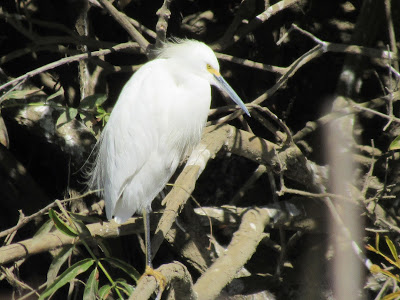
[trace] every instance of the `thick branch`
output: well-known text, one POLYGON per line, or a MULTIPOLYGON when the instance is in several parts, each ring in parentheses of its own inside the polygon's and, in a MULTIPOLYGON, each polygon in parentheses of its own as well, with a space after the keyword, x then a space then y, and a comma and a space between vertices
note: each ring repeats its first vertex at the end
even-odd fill
POLYGON ((211 126, 205 129, 202 141, 196 152, 192 154, 187 165, 182 172, 176 181, 172 190, 163 201, 166 205, 165 211, 159 223, 154 237, 152 241, 152 252, 154 256, 179 213, 195 187, 196 181, 205 167, 210 157, 214 157, 219 150, 224 146, 231 152, 257 162, 269 165, 275 168, 275 170, 280 170, 281 163, 287 167, 285 175, 291 179, 306 185, 312 182, 304 160, 306 160, 299 149, 294 145, 285 149, 280 149, 280 147, 268 141, 229 125, 211 126))
POLYGON ((201 276, 194 286, 194 290, 197 294, 199 299, 214 299, 219 295, 221 291, 235 276, 235 275, 252 256, 263 237, 264 228, 269 222, 269 216, 264 210, 257 208, 248 210, 243 216, 241 224, 238 231, 235 233, 231 242, 224 254, 210 267, 206 273, 201 276))
MULTIPOLYGON (((154 254, 158 249, 193 190, 197 179, 205 167, 209 158, 214 156, 224 145, 231 152, 257 162, 269 165, 279 171, 281 164, 287 166, 286 176, 303 184, 309 184, 312 180, 306 167, 302 153, 296 146, 281 149, 275 144, 229 125, 215 126, 206 128, 202 141, 202 146, 196 156, 192 157, 176 181, 174 187, 164 200, 168 204, 159 222, 152 244, 154 254)), ((39 253, 74 243, 73 239, 59 232, 55 232, 8 246, 0 248, 0 264, 4 264, 30 255, 39 253)), ((107 238, 116 237, 123 235, 142 232, 142 220, 137 218, 131 218, 128 222, 120 226, 113 222, 104 222, 102 226, 98 224, 87 225, 93 237, 100 236, 107 238)), ((156 224, 158 220, 154 219, 151 223, 156 224)))
MULTIPOLYGON (((0 265, 3 265, 31 255, 37 254, 68 245, 79 243, 77 240, 59 231, 55 231, 13 244, 6 246, 0 248, 0 265)), ((113 221, 87 225, 92 237, 112 238, 117 236, 144 232, 143 231, 143 225, 142 218, 132 218, 122 225, 119 225, 113 221)))

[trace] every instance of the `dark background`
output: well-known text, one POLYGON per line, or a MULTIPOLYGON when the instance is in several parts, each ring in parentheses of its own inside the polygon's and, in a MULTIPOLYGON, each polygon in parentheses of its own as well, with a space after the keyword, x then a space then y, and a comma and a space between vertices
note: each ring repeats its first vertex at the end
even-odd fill
MULTIPOLYGON (((286 67, 316 45, 314 41, 295 29, 277 46, 278 41, 295 24, 324 41, 342 44, 353 44, 383 50, 391 49, 388 20, 384 4, 391 1, 338 1, 304 0, 278 13, 246 34, 230 46, 222 38, 239 12, 248 22, 264 11, 267 3, 274 4, 278 1, 176 1, 172 2, 167 37, 193 38, 212 45, 222 53, 274 66, 286 67)), ((95 142, 95 137, 81 125, 82 121, 78 115, 73 128, 78 138, 72 147, 54 125, 61 113, 55 109, 44 119, 36 119, 24 111, 26 103, 42 100, 63 88, 62 93, 54 100, 57 104, 69 107, 78 107, 81 98, 79 88, 78 63, 73 62, 53 69, 40 76, 35 76, 19 85, 15 90, 41 89, 40 94, 16 96, 16 105, 7 105, 7 100, 0 104, 0 116, 4 121, 4 126, 0 125, 1 136, 8 136, 9 141, 0 147, 0 231, 17 224, 20 209, 26 215, 31 215, 56 199, 63 199, 84 193, 86 189, 82 168, 95 142)), ((303 66, 263 104, 285 122, 293 134, 304 128, 307 122, 316 120, 329 112, 335 95, 345 95, 358 104, 396 91, 398 82, 390 73, 387 60, 345 53, 328 52, 303 66), (358 87, 346 92, 340 79, 344 66, 352 66, 357 77, 358 87)), ((65 28, 76 34, 75 25, 83 6, 83 1, 53 1, 47 0, 19 1, 3 0, 0 7, 0 84, 64 57, 78 53, 78 42, 71 42, 71 35, 65 28), (62 30, 53 24, 63 25, 62 30), (32 20, 46 21, 41 23, 32 20)), ((328 258, 324 256, 329 234, 304 234, 287 254, 292 267, 286 267, 272 284, 261 275, 248 282, 242 295, 258 294, 268 289, 279 299, 299 299, 304 291, 304 286, 316 286, 315 299, 328 299, 331 290, 328 258), (309 256, 317 257, 322 269, 320 278, 306 278, 306 261, 309 256)), ((388 221, 395 226, 398 221, 398 156, 388 151, 388 146, 399 134, 397 120, 384 130, 387 119, 371 114, 363 113, 356 116, 357 126, 353 133, 359 146, 351 150, 367 158, 371 158, 370 152, 363 152, 362 147, 374 145, 378 152, 373 173, 374 179, 384 186, 383 190, 370 189, 365 198, 380 202, 388 221), (393 198, 382 199, 382 195, 393 198)), ((258 165, 242 157, 220 153, 215 160, 211 161, 198 181, 194 196, 203 206, 219 206, 228 203, 258 165)), ((273 86, 279 78, 279 74, 220 60, 222 74, 245 102, 250 102, 273 86)), ((96 51, 106 44, 120 44, 131 39, 125 30, 102 8, 91 6, 88 12, 90 42, 87 50, 96 51)), ((100 74, 92 92, 109 95, 103 106, 110 112, 121 89, 133 72, 126 68, 116 69, 105 68, 100 74)), ((117 9, 154 31, 158 18, 156 14, 163 1, 127 1, 114 1, 117 9)), ((50 252, 28 258, 15 272, 17 278, 34 288, 44 283, 52 257, 50 252)), ((144 258, 135 235, 113 240, 111 247, 115 256, 126 260, 140 270, 144 268, 144 258)), ((316 130, 297 143, 309 160, 321 165, 328 164, 323 141, 324 127, 316 130)), ((274 274, 278 256, 267 246, 262 244, 247 266, 255 274, 274 274)), ((264 205, 272 201, 269 178, 265 173, 246 194, 239 206, 264 205)), ((107 55, 104 59, 109 65, 125 67, 147 62, 146 56, 136 51, 124 51, 107 55)), ((47 215, 43 215, 16 232, 12 242, 30 238, 47 219, 47 215)), ((365 226, 384 230, 398 246, 398 233, 393 227, 377 223, 377 215, 363 214, 365 226)), ((1 297, 8 299, 14 291, 17 298, 28 291, 7 280, 3 276, 0 285, 1 297)), ((155 259, 155 266, 180 258, 178 251, 163 245, 155 259)), ((255 135, 277 142, 273 134, 269 132, 254 119, 246 118, 255 135)), ((392 1, 391 13, 395 38, 399 36, 399 1, 392 1)), ((92 196, 70 209, 84 211, 99 199, 92 196)), ((357 188, 362 187, 369 168, 362 165, 358 171, 357 188)), ((229 243, 232 234, 218 229, 215 235, 223 245, 229 243)), ((213 90, 213 108, 224 106, 226 102, 217 91, 213 90)), ((378 290, 366 290, 364 296, 373 300, 378 290)), ((367 230, 364 239, 373 244, 375 235, 367 230)), ((71 259, 78 260, 87 254, 81 248, 71 259)), ((279 244, 279 234, 272 229, 270 238, 279 244)), ((93 72, 97 65, 96 60, 89 60, 89 69, 93 72)), ((380 113, 388 114, 388 106, 384 105, 377 109, 380 113)), ((393 115, 398 116, 398 104, 393 102, 393 115)), ((243 129, 243 123, 236 120, 230 123, 243 129)), ((103 126, 93 118, 92 124, 99 129, 103 126)), ((59 292, 59 299, 65 299, 65 289, 59 292)), ((216 120, 221 114, 210 115, 210 120, 216 120)), ((150 43, 155 43, 154 39, 143 33, 150 43)), ((378 257, 370 256, 375 263, 380 262, 378 257)), ((247 23, 243 21, 238 27, 237 32, 247 23)), ((200 275, 191 269, 194 279, 200 275)), ((307 190, 307 187, 296 185, 298 189, 307 190)), ((366 201, 361 213, 366 212, 366 201)), ((153 208, 158 208, 160 203, 154 203, 153 208)), ((286 194, 281 200, 291 198, 286 194)))

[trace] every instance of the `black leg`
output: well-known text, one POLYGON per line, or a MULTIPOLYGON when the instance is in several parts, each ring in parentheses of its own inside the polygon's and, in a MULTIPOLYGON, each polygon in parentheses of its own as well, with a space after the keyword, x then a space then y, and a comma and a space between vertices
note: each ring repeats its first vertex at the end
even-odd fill
POLYGON ((146 209, 143 209, 142 213, 143 215, 144 226, 145 232, 145 238, 146 258, 146 265, 152 268, 152 257, 151 248, 150 229, 150 219, 148 213, 146 209))
POLYGON ((146 266, 145 273, 141 276, 153 276, 157 282, 159 289, 156 299, 160 299, 163 292, 166 286, 167 281, 166 280, 165 276, 160 273, 160 272, 153 269, 152 262, 151 246, 150 233, 150 220, 149 215, 146 209, 143 209, 142 213, 143 217, 145 233, 145 237, 146 259, 146 266))

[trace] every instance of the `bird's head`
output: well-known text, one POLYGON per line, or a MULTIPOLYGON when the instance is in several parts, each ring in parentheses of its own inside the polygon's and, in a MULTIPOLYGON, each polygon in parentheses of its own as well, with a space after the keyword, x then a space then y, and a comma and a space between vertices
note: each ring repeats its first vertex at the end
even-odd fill
POLYGON ((201 42, 193 40, 182 40, 176 39, 172 42, 165 43, 163 48, 159 52, 158 58, 169 58, 176 59, 183 62, 185 69, 189 69, 190 71, 207 80, 211 85, 215 86, 222 91, 228 94, 231 99, 238 105, 239 105, 246 114, 250 116, 249 112, 241 99, 225 80, 220 73, 220 69, 218 61, 212 49, 205 44, 201 42))

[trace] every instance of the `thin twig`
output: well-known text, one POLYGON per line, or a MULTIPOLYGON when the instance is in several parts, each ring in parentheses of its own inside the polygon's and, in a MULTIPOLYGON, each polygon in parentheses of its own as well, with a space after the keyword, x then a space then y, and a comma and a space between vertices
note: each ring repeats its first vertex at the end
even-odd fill
POLYGON ((238 41, 264 23, 271 17, 276 14, 296 4, 300 3, 300 0, 282 0, 269 7, 263 12, 250 21, 246 26, 241 27, 238 31, 231 34, 231 36, 225 36, 216 42, 212 47, 214 51, 220 51, 229 47, 238 41))
MULTIPOLYGON (((369 183, 372 176, 376 160, 375 159, 374 152, 372 152, 371 163, 369 170, 365 177, 363 187, 361 191, 361 193, 365 199, 369 187, 369 183)), ((371 144, 373 148, 375 148, 374 144, 374 140, 371 140, 371 144)))
MULTIPOLYGON (((353 108, 349 111, 346 107, 341 110, 331 112, 321 117, 315 121, 310 121, 306 123, 305 127, 297 132, 293 137, 294 141, 296 142, 303 139, 308 135, 315 131, 319 127, 323 126, 336 119, 358 111, 363 110, 353 108)), ((375 98, 368 101, 362 103, 358 103, 357 106, 372 109, 377 108, 386 104, 389 98, 389 97, 393 97, 393 101, 397 101, 400 100, 400 91, 396 91, 391 95, 386 95, 382 97, 375 98)))
POLYGON ((321 46, 324 52, 343 53, 357 54, 367 56, 373 58, 387 59, 391 58, 395 60, 399 60, 400 59, 396 53, 390 51, 382 50, 361 46, 356 45, 344 44, 333 43, 321 40, 311 33, 299 27, 295 24, 292 24, 293 28, 297 30, 310 38, 315 42, 321 46))
POLYGON ((400 73, 391 66, 392 65, 387 64, 386 66, 388 67, 393 74, 394 75, 396 76, 397 80, 400 80, 400 73))
POLYGON ((172 2, 172 0, 164 0, 163 4, 159 10, 157 11, 158 21, 156 27, 156 35, 157 33, 156 41, 156 45, 155 43, 156 48, 161 48, 163 43, 166 41, 166 34, 168 27, 168 22, 171 15, 171 13, 169 9, 169 7, 172 2))
POLYGON ((281 196, 285 194, 294 194, 307 197, 313 198, 317 198, 321 199, 325 197, 329 197, 330 198, 343 200, 349 202, 353 204, 355 204, 355 203, 354 199, 346 197, 342 195, 329 193, 314 193, 296 189, 288 188, 286 186, 282 186, 278 194, 279 195, 281 196))
POLYGON ((227 61, 247 67, 260 70, 265 71, 271 72, 283 75, 283 74, 287 72, 287 68, 283 67, 280 67, 266 64, 252 61, 247 59, 244 59, 229 55, 221 53, 216 53, 217 58, 223 60, 227 61))
POLYGON ((102 56, 129 48, 138 50, 138 44, 129 42, 120 44, 114 46, 109 49, 105 49, 92 52, 88 53, 80 54, 73 56, 67 57, 54 62, 43 66, 26 73, 0 86, 0 91, 12 85, 14 85, 22 81, 32 77, 49 70, 53 69, 62 65, 81 60, 88 59, 95 56, 102 56))
POLYGON ((261 107, 260 105, 250 104, 249 107, 254 107, 259 110, 265 113, 277 123, 281 128, 285 132, 286 136, 285 144, 290 144, 293 140, 292 134, 290 130, 287 126, 278 116, 273 113, 266 107, 261 107))
MULTIPOLYGON (((388 25, 388 29, 390 44, 390 48, 397 57, 398 53, 396 42, 396 39, 393 21, 392 14, 392 9, 391 4, 392 0, 384 0, 384 5, 385 9, 386 19, 388 25)), ((399 70, 399 62, 395 60, 393 63, 396 70, 399 70)))
POLYGON ((112 16, 128 33, 134 41, 136 41, 139 45, 144 53, 147 53, 149 43, 137 30, 130 22, 128 17, 124 14, 116 9, 108 0, 98 0, 103 6, 112 16))
POLYGON ((266 166, 260 164, 250 177, 242 186, 232 199, 230 202, 230 205, 237 205, 239 202, 243 197, 247 190, 251 188, 254 184, 267 170, 266 166))
MULTIPOLYGON (((45 207, 41 209, 37 212, 29 216, 25 217, 21 220, 18 221, 17 225, 4 231, 0 232, 0 238, 6 236, 11 233, 19 229, 37 217, 46 213, 51 208, 57 206, 56 200, 45 207)), ((70 199, 61 200, 61 204, 66 202, 84 198, 85 197, 91 194, 93 194, 97 192, 98 191, 90 191, 80 196, 69 198, 70 199)))
POLYGON ((363 110, 381 117, 395 122, 398 123, 400 123, 400 118, 395 117, 384 114, 372 109, 358 105, 358 104, 353 103, 352 106, 354 108, 358 110, 363 110))

